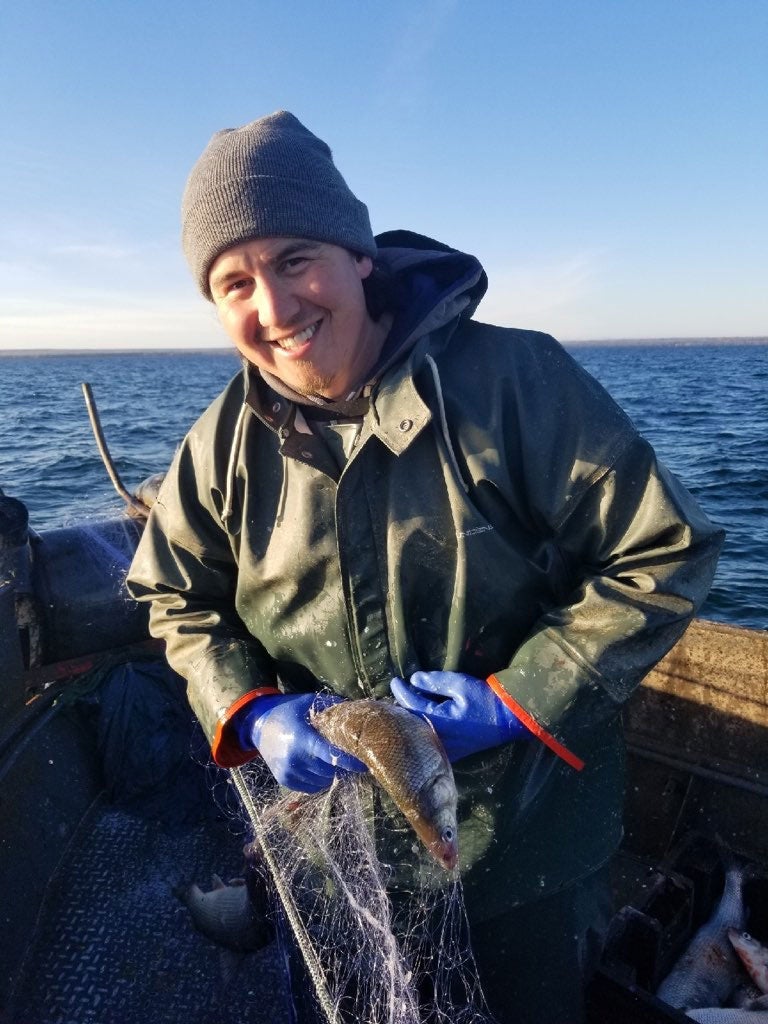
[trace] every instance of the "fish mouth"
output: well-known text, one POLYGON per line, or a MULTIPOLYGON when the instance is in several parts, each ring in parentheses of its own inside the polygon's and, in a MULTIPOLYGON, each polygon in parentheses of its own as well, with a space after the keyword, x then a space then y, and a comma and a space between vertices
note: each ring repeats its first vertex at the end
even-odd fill
POLYGON ((439 862, 446 870, 451 871, 456 868, 458 861, 458 848, 456 842, 450 845, 443 843, 439 844, 437 850, 433 852, 439 862))
POLYGON ((441 828, 428 821, 421 814, 406 813, 406 817, 410 822, 414 830, 428 852, 437 863, 447 871, 453 870, 458 863, 459 856, 458 845, 458 831, 455 825, 451 823, 446 824, 441 828))
POLYGON ((458 865, 459 855, 457 830, 451 826, 447 826, 439 835, 435 836, 434 832, 430 835, 419 834, 429 852, 441 867, 448 871, 452 871, 458 865))

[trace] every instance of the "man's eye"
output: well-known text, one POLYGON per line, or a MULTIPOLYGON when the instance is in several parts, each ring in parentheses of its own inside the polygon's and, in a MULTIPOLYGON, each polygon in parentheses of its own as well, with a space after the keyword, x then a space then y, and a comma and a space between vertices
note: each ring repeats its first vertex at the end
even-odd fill
POLYGON ((250 284, 250 280, 244 278, 231 281, 227 287, 227 292, 234 292, 246 288, 250 284))
POLYGON ((303 256, 293 256, 284 260, 282 265, 284 270, 289 271, 300 269, 307 261, 307 257, 303 256))

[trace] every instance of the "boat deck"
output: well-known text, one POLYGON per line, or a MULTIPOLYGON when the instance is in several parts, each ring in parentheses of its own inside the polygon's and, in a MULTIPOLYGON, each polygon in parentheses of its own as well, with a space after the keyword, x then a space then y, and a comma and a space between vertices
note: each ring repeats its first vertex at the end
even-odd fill
MULTIPOLYGON (((154 1019, 165 1024, 287 1024, 293 1017, 283 966, 275 944, 246 958, 231 983, 223 985, 219 949, 193 929, 189 913, 173 892, 193 880, 206 890, 214 872, 226 879, 241 873, 243 837, 230 817, 186 826, 166 823, 183 817, 147 809, 139 816, 106 801, 111 777, 95 747, 93 709, 79 700, 59 701, 68 689, 63 682, 29 704, 0 738, 0 777, 3 781, 0 868, 4 936, 0 942, 0 1016, 5 1024, 127 1024, 154 1019)), ((668 1024, 682 1017, 660 1004, 651 993, 698 923, 708 915, 722 883, 722 865, 711 845, 714 838, 765 868, 760 885, 749 894, 755 934, 768 935, 768 634, 695 622, 688 642, 679 644, 647 679, 624 712, 630 754, 625 841, 614 868, 618 933, 593 1003, 590 1024, 668 1024), (708 841, 688 845, 685 863, 673 854, 699 833, 708 841), (669 877, 656 869, 665 863, 673 869, 669 877)), ((169 774, 160 811, 182 810, 181 797, 208 806, 210 790, 188 792, 174 773, 169 774)), ((132 751, 147 740, 145 724, 137 738, 130 732, 124 750, 132 751)), ((184 733, 179 747, 187 764, 191 747, 184 733)), ((169 741, 164 717, 157 719, 165 748, 169 741)), ((136 681, 125 682, 134 698, 136 681)))
POLYGON ((283 1024, 289 1020, 286 985, 275 944, 246 957, 228 986, 222 980, 218 949, 194 929, 188 910, 173 893, 179 885, 194 881, 207 890, 213 871, 229 878, 242 872, 242 837, 233 836, 224 822, 218 830, 206 824, 171 832, 99 801, 79 828, 48 887, 35 930, 7 1010, 7 1024, 140 1024, 154 1020, 169 1024, 244 1024, 250 1021, 283 1024))

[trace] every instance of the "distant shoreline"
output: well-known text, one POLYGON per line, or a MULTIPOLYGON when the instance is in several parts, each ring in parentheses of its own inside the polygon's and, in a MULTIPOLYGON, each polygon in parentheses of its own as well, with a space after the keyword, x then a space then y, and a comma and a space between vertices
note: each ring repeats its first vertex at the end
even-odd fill
POLYGON ((235 359, 239 358, 235 349, 223 347, 197 348, 129 348, 48 348, 20 349, 0 349, 0 358, 7 356, 31 356, 35 357, 60 356, 101 356, 134 355, 158 356, 177 355, 181 356, 210 355, 225 356, 235 359))
MULTIPOLYGON (((101 356, 133 355, 152 356, 166 356, 171 355, 184 356, 207 355, 223 356, 235 359, 239 358, 234 348, 224 347, 184 348, 143 348, 124 347, 120 348, 40 348, 23 349, 19 348, 0 349, 0 357, 101 356)), ((701 337, 589 339, 561 341, 564 347, 633 347, 666 346, 695 347, 737 345, 768 345, 768 336, 746 336, 742 337, 701 337)))
POLYGON ((768 345, 768 336, 737 336, 729 337, 692 337, 603 339, 597 340, 591 339, 562 341, 564 347, 580 346, 605 347, 669 346, 694 347, 736 345, 768 345))

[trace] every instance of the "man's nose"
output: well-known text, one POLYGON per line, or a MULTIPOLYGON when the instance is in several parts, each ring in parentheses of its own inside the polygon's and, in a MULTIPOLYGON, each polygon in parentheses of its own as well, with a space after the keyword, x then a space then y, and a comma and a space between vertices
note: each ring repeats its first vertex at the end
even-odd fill
POLYGON ((260 280, 254 291, 254 300, 260 325, 264 327, 279 327, 288 325, 300 311, 300 303, 287 281, 269 280, 260 280))

